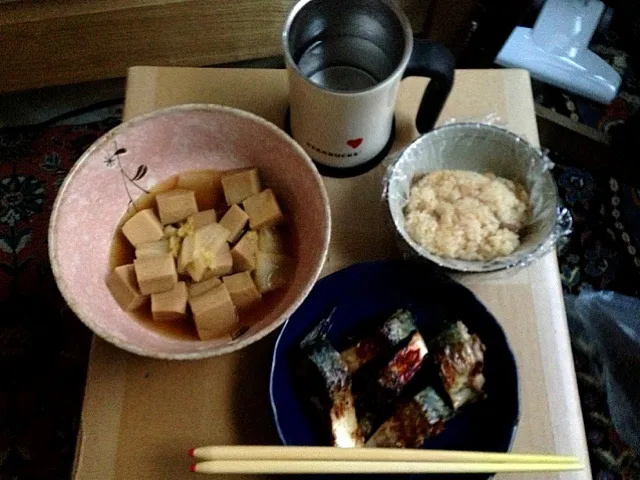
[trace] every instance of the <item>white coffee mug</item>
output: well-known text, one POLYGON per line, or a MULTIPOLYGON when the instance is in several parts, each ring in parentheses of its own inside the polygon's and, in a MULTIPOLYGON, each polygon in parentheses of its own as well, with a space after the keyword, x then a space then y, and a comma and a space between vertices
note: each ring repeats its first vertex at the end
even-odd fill
POLYGON ((293 137, 316 162, 323 173, 341 176, 364 171, 377 162, 391 143, 395 104, 400 82, 405 76, 423 76, 431 78, 419 108, 415 124, 422 134, 432 128, 452 87, 454 75, 454 59, 450 51, 437 43, 424 40, 414 40, 408 18, 394 0, 300 0, 289 12, 282 33, 283 49, 289 76, 290 128, 293 137))

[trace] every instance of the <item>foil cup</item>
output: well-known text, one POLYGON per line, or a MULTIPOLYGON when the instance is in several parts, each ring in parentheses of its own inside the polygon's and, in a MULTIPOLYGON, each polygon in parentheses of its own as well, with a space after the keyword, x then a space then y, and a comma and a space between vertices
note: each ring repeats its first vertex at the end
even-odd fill
POLYGON ((549 170, 554 166, 543 152, 522 138, 500 127, 479 123, 453 123, 436 129, 416 139, 389 165, 385 181, 385 195, 391 217, 404 251, 409 251, 441 267, 458 272, 493 272, 527 265, 550 251, 561 237, 571 232, 571 217, 568 211, 560 205, 557 188, 549 170), (434 255, 410 237, 404 227, 404 208, 408 202, 413 176, 444 169, 468 170, 483 173, 490 172, 523 185, 529 193, 531 213, 527 223, 520 232, 520 245, 512 254, 487 261, 475 261, 446 258, 434 255))

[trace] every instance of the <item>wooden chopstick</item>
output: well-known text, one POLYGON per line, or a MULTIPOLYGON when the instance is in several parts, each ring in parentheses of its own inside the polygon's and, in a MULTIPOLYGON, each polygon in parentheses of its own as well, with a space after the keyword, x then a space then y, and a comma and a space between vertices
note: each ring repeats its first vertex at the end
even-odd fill
POLYGON ((467 463, 441 462, 409 462, 375 461, 291 460, 215 460, 197 463, 191 467, 191 472, 213 474, 328 474, 357 473, 361 474, 390 473, 487 473, 512 472, 535 472, 581 470, 583 466, 577 462, 557 463, 467 463))
POLYGON ((295 460, 330 461, 425 462, 510 463, 555 464, 578 463, 577 457, 573 456, 537 454, 504 453, 417 449, 367 448, 350 448, 291 446, 205 446, 188 451, 190 455, 201 460, 275 460, 286 461, 295 460))

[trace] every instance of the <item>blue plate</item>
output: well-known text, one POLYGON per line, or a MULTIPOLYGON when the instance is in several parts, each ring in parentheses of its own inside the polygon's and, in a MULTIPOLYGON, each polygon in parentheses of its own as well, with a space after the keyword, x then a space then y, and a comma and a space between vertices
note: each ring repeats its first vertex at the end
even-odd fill
MULTIPOLYGON (((335 307, 329 339, 338 350, 399 308, 409 308, 417 318, 419 330, 430 339, 445 321, 462 320, 472 333, 477 333, 486 346, 484 371, 486 399, 461 409, 457 416, 446 423, 444 432, 426 441, 423 448, 506 452, 510 449, 519 417, 518 377, 515 360, 504 333, 498 322, 468 289, 425 266, 397 261, 356 264, 326 277, 318 282, 302 305, 286 323, 281 331, 274 350, 270 383, 270 399, 276 426, 282 442, 287 445, 321 445, 319 437, 308 417, 308 411, 294 384, 291 358, 303 337, 335 307)), ((490 478, 489 474, 477 475, 466 475, 465 478, 490 478)), ((445 475, 425 475, 421 478, 452 478, 445 475)))

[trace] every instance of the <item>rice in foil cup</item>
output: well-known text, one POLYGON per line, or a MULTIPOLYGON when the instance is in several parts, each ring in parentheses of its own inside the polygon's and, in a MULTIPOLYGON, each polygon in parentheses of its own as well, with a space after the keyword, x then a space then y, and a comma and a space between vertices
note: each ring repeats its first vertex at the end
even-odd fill
POLYGON ((553 164, 542 151, 520 137, 501 127, 480 123, 453 123, 438 128, 414 140, 389 166, 385 180, 385 195, 392 221, 404 247, 409 247, 409 251, 443 268, 460 272, 492 272, 525 266, 549 252, 560 238, 570 233, 572 220, 569 211, 561 206, 556 185, 550 172, 553 164), (490 172, 523 185, 529 193, 531 210, 527 223, 520 232, 520 245, 512 254, 487 261, 473 261, 441 257, 433 254, 411 238, 404 228, 404 208, 407 204, 414 176, 445 169, 466 170, 482 173, 490 172))

